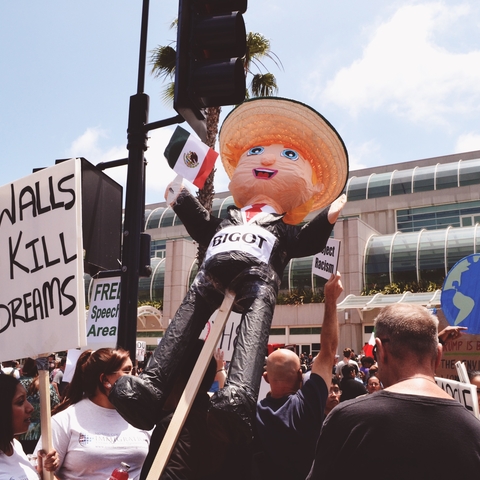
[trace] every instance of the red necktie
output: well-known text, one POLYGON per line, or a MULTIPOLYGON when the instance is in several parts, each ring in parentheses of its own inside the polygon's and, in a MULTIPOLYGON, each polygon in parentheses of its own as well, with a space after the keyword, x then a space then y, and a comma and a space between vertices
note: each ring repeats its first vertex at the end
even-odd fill
POLYGON ((254 204, 249 208, 245 210, 245 213, 247 221, 249 221, 257 214, 261 212, 262 212, 262 207, 266 206, 264 205, 266 204, 254 204))

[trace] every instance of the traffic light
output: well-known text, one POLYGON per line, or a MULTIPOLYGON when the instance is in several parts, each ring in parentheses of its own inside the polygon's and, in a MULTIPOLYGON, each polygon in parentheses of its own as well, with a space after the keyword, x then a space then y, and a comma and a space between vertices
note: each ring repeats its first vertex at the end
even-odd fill
POLYGON ((206 107, 238 104, 244 101, 246 88, 245 73, 242 59, 246 51, 246 31, 242 14, 247 10, 247 0, 179 0, 178 31, 177 35, 174 107, 201 137, 203 137, 204 119, 202 109, 206 107))

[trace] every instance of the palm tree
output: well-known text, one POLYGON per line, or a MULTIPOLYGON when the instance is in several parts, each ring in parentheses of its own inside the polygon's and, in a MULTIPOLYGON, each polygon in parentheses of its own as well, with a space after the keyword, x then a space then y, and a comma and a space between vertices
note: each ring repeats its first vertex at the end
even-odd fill
MULTIPOLYGON (((267 58, 273 61, 278 67, 283 68, 280 59, 270 50, 270 41, 259 33, 248 32, 246 40, 246 53, 243 59, 244 68, 246 77, 252 76, 251 82, 246 91, 246 98, 262 96, 274 96, 278 90, 275 76, 270 73, 261 73, 265 68, 262 59, 267 58), (253 65, 261 72, 254 74, 251 70, 253 65)), ((173 102, 174 94, 174 84, 173 79, 175 75, 176 53, 173 43, 166 46, 159 46, 153 50, 151 56, 152 74, 169 82, 163 92, 162 97, 165 102, 173 102)), ((206 143, 209 147, 214 148, 218 132, 221 107, 209 107, 205 109, 206 119, 207 138, 206 143)), ((201 204, 210 212, 214 196, 214 181, 215 169, 213 169, 206 181, 203 188, 197 191, 197 197, 201 204)), ((197 261, 199 265, 202 263, 205 252, 205 248, 198 246, 197 261)), ((170 28, 178 26, 175 20, 170 28)))

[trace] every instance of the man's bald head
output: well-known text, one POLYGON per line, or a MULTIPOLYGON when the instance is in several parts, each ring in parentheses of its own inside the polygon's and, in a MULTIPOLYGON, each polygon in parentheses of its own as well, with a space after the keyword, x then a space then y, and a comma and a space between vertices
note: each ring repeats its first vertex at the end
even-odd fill
POLYGON ((301 384, 302 375, 299 357, 292 351, 285 349, 278 349, 269 355, 267 359, 266 374, 266 379, 270 384, 271 392, 274 397, 281 396, 286 392, 291 393, 297 391, 301 384))

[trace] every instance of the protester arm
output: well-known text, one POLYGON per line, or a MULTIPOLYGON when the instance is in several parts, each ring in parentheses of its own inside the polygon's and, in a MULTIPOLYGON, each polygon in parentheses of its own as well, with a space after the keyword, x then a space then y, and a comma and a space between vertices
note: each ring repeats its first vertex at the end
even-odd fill
POLYGON ((467 327, 455 326, 447 326, 447 327, 438 333, 439 343, 444 344, 452 340, 456 339, 462 335, 462 331, 467 330, 467 327))
POLYGON ((325 285, 325 307, 324 318, 322 326, 321 341, 321 347, 320 352, 313 363, 312 372, 322 377, 327 385, 330 386, 332 374, 332 369, 338 345, 339 331, 337 313, 337 300, 343 289, 341 281, 341 276, 337 271, 336 275, 332 275, 325 285))
POLYGON ((216 375, 214 380, 218 382, 218 384, 219 388, 223 388, 225 383, 226 377, 226 372, 224 364, 224 351, 218 348, 214 353, 214 357, 216 361, 217 366, 216 375))

